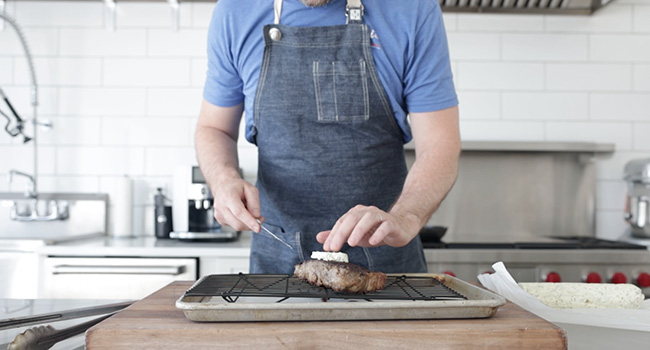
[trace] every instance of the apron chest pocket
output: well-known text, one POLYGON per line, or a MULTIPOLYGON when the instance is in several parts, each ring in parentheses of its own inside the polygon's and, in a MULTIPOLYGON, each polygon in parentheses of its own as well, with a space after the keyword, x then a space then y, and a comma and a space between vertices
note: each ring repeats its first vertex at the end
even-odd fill
POLYGON ((313 61, 313 74, 318 121, 323 122, 364 121, 369 119, 369 102, 366 63, 363 59, 355 62, 336 61, 332 62, 313 61))

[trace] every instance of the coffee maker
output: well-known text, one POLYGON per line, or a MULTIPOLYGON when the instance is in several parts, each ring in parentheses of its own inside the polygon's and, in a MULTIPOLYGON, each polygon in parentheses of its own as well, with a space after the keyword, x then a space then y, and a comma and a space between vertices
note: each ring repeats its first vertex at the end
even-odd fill
POLYGON ((215 219, 213 213, 213 197, 198 166, 184 166, 177 169, 174 174, 173 197, 173 208, 172 212, 173 222, 173 230, 170 234, 170 238, 174 239, 185 240, 233 241, 239 237, 240 233, 230 227, 220 225, 215 219))
POLYGON ((650 158, 645 159, 638 159, 629 161, 624 167, 625 179, 628 186, 628 190, 626 202, 625 219, 630 224, 631 235, 638 238, 650 238, 650 158))

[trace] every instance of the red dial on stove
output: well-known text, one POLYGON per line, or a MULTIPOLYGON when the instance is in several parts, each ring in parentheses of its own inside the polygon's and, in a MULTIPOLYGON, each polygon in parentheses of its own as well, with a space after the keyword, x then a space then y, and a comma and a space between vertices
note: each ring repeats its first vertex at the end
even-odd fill
POLYGON ((620 272, 617 272, 612 275, 611 282, 615 284, 620 284, 627 283, 627 279, 626 275, 620 272))
POLYGON ((646 273, 640 273, 637 278, 637 285, 642 288, 650 287, 650 274, 646 273))
POLYGON ((592 272, 588 274, 585 280, 586 283, 601 283, 602 281, 600 274, 593 272, 592 272))
POLYGON ((555 272, 549 272, 546 277, 546 282, 555 283, 561 282, 561 278, 559 274, 555 272))

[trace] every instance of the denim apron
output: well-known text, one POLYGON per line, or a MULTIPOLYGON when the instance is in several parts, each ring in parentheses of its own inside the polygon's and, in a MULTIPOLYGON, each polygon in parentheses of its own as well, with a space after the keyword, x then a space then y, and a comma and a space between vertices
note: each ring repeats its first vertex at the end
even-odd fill
MULTIPOLYGON (((295 264, 310 259, 311 252, 324 250, 315 237, 318 232, 332 228, 339 217, 358 204, 373 205, 387 211, 399 196, 407 173, 401 131, 394 118, 392 110, 376 71, 372 54, 368 27, 362 23, 362 11, 353 12, 346 25, 319 27, 292 27, 279 24, 282 0, 275 0, 275 23, 264 27, 265 48, 254 108, 254 140, 258 147, 259 163, 257 183, 265 226, 293 246, 293 251, 264 233, 253 234, 249 272, 291 274, 295 264)), ((386 246, 368 248, 344 246, 341 251, 348 254, 351 262, 375 270, 389 273, 427 272, 420 238, 416 237, 408 245, 398 248, 386 246)))

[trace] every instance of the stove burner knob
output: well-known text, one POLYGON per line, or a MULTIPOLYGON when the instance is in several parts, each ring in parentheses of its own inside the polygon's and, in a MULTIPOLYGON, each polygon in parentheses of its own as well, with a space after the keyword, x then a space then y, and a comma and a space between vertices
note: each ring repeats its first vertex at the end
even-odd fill
POLYGON ((455 277, 457 276, 451 271, 445 271, 442 273, 450 276, 455 277))
POLYGON ((545 280, 546 282, 555 283, 561 282, 561 278, 559 274, 555 272, 551 272, 549 273, 548 273, 545 280))
POLYGON ((585 280, 586 283, 601 283, 602 281, 600 274, 593 272, 592 272, 588 274, 585 280))
POLYGON ((646 273, 640 273, 638 277, 637 278, 637 285, 642 288, 650 287, 650 274, 646 273))
POLYGON ((619 272, 615 272, 617 273, 614 273, 611 279, 611 283, 618 284, 628 283, 627 282, 627 278, 624 273, 619 272))

